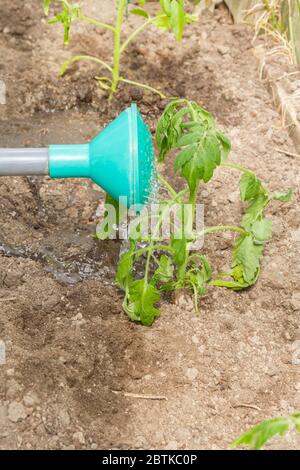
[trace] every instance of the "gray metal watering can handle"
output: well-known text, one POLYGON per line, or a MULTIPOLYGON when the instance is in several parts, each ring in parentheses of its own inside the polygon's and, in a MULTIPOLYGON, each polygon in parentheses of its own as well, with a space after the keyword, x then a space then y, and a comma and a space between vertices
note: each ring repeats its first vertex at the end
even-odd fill
POLYGON ((0 176, 8 176, 31 175, 49 175, 49 163, 48 148, 20 148, 18 149, 0 148, 0 176))

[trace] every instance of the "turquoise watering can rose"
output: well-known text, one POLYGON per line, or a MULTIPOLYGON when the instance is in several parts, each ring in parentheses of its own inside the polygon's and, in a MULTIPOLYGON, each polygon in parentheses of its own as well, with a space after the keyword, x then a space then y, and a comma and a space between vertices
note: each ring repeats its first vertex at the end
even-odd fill
POLYGON ((152 177, 154 176, 154 153, 151 135, 138 110, 137 105, 133 104, 122 113, 89 143, 84 145, 50 145, 49 150, 49 173, 52 178, 60 178, 81 177, 90 178, 117 201, 120 197, 127 198, 127 207, 145 203, 149 194, 152 177))
POLYGON ((151 185, 155 177, 153 145, 151 135, 138 110, 136 105, 132 104, 129 108, 124 111, 89 143, 85 144, 57 145, 50 145, 49 148, 35 149, 26 148, 22 149, 0 149, 0 176, 35 175, 48 175, 52 178, 90 178, 110 195, 116 202, 121 198, 126 201, 127 206, 142 205, 146 202, 151 190, 151 185))

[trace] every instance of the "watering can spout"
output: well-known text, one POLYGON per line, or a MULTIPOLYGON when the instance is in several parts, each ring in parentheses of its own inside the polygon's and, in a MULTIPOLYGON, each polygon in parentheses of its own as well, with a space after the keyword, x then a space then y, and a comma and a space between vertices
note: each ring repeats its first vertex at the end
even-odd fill
POLYGON ((126 198, 127 206, 144 204, 148 199, 155 172, 154 167, 154 153, 151 135, 135 104, 123 112, 88 144, 62 145, 50 145, 48 149, 0 149, 0 175, 19 175, 48 174, 52 178, 73 178, 82 177, 91 179, 117 200, 121 197, 126 198))

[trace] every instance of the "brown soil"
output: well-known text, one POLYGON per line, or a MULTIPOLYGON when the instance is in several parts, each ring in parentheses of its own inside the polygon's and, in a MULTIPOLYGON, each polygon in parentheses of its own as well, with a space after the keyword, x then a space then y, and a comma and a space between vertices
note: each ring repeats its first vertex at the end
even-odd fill
MULTIPOLYGON (((261 82, 251 44, 252 31, 245 26, 234 25, 227 11, 222 7, 213 14, 205 13, 199 23, 189 28, 181 44, 177 46, 171 34, 149 30, 132 49, 122 65, 129 78, 141 80, 174 95, 195 99, 214 114, 218 123, 231 137, 233 144, 232 160, 250 167, 273 189, 292 187, 296 190, 293 203, 272 205, 270 212, 274 221, 274 238, 266 249, 262 275, 256 286, 242 293, 214 289, 202 300, 200 317, 194 317, 188 301, 178 305, 162 303, 162 314, 153 327, 147 328, 129 322, 121 308, 122 296, 113 282, 120 246, 116 241, 97 243, 91 236, 97 222, 96 209, 104 194, 88 180, 56 181, 45 178, 2 178, 0 184, 0 340, 6 343, 7 364, 0 366, 0 445, 1 449, 58 448, 134 448, 222 449, 251 425, 265 418, 300 409, 300 368, 292 362, 294 343, 300 339, 299 318, 299 250, 300 246, 299 161, 276 152, 275 148, 294 151, 287 129, 281 128, 281 117, 274 108, 266 86, 261 82), (161 395, 168 399, 155 401, 132 398, 132 393, 161 395)), ((135 89, 123 88, 111 106, 92 80, 98 68, 88 65, 75 66, 65 78, 58 78, 58 64, 72 53, 91 53, 109 59, 109 35, 84 26, 76 26, 69 48, 62 47, 62 28, 48 26, 42 13, 40 0, 14 1, 2 0, 0 23, 0 77, 7 84, 7 106, 0 105, 0 146, 44 146, 50 143, 82 142, 91 137, 134 99, 152 130, 164 105, 156 97, 135 89)), ((202 193, 208 224, 239 221, 242 207, 238 201, 237 175, 222 169, 202 193)), ((228 263, 232 236, 215 236, 205 240, 204 251, 217 269, 228 263)), ((286 438, 273 441, 268 448, 299 448, 299 437, 289 433, 286 438)), ((98 2, 85 1, 88 13, 97 17, 98 2)), ((107 20, 112 16, 111 1, 101 1, 107 20)), ((171 164, 166 164, 165 173, 172 174, 171 164)))

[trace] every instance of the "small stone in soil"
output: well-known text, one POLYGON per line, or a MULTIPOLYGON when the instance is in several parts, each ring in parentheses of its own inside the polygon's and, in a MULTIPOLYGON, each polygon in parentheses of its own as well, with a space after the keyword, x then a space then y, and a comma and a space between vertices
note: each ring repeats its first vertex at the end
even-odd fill
POLYGON ((78 444, 83 445, 85 444, 85 438, 82 432, 78 431, 73 434, 73 440, 74 444, 78 444))
POLYGON ((58 415, 58 419, 60 423, 63 428, 67 428, 70 424, 70 416, 67 410, 62 408, 61 410, 60 408, 58 415))
POLYGON ((40 399, 39 398, 35 392, 31 391, 31 392, 26 393, 23 399, 24 404, 28 407, 32 407, 40 403, 40 399))
POLYGON ((6 274, 3 282, 5 286, 9 288, 18 286, 22 284, 22 279, 23 273, 15 272, 7 272, 7 274, 6 274))
POLYGON ((300 242, 300 227, 299 229, 291 232, 291 237, 294 242, 300 242))
POLYGON ((291 301, 291 304, 294 310, 299 311, 300 309, 300 292, 296 293, 293 293, 291 301))
POLYGON ((16 423, 23 420, 27 417, 27 412, 25 408, 21 403, 17 402, 13 402, 9 404, 8 409, 8 419, 13 422, 16 423))
POLYGON ((229 47, 221 45, 220 44, 217 48, 217 50, 221 55, 225 55, 229 53, 229 47))
POLYGON ((188 379, 188 380, 193 381, 196 379, 199 373, 199 371, 195 368, 187 368, 186 372, 185 373, 185 374, 188 379))

